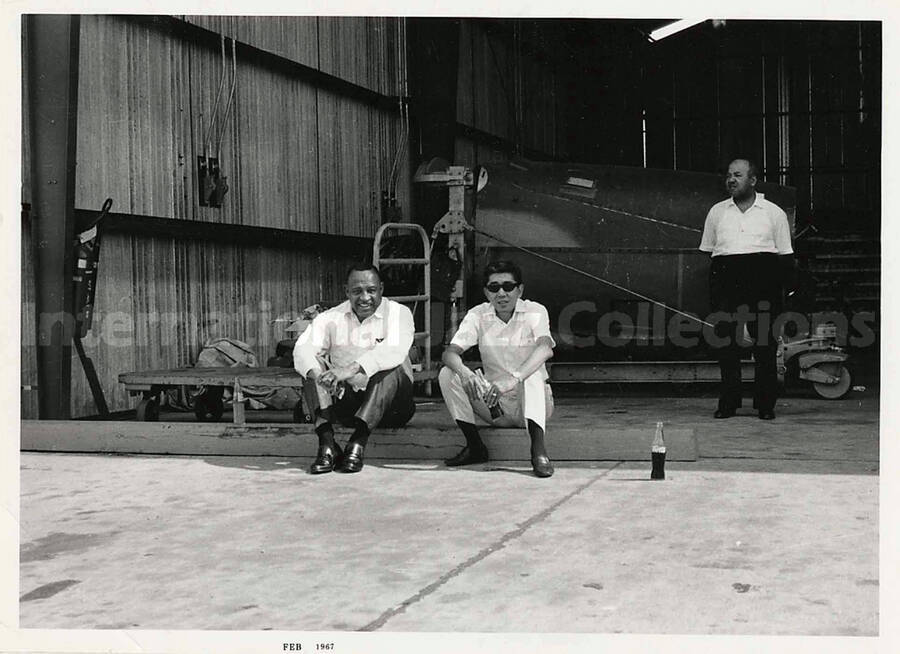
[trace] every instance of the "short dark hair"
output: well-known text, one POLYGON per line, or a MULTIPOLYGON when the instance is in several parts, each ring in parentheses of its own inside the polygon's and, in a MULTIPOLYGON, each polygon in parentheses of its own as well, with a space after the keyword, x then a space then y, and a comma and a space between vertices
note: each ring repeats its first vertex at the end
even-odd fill
POLYGON ((491 275, 501 273, 508 273, 512 275, 517 284, 522 284, 523 279, 521 269, 514 262, 507 260, 497 260, 487 264, 483 273, 483 284, 486 286, 491 275))
POLYGON ((759 173, 759 169, 757 165, 754 160, 747 157, 739 156, 732 159, 728 164, 738 161, 745 161, 748 165, 748 173, 750 177, 754 177, 760 180, 759 173))
POLYGON ((345 278, 345 282, 348 281, 352 273, 356 271, 363 272, 373 271, 376 275, 380 283, 382 280, 380 270, 374 264, 367 262, 355 262, 347 270, 345 278))

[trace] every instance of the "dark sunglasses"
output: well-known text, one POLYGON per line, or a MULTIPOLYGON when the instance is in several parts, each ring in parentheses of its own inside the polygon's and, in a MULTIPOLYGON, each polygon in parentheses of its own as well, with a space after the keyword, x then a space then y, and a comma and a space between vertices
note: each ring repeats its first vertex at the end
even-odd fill
POLYGON ((519 283, 511 281, 507 281, 502 283, 496 282, 489 283, 485 287, 488 291, 494 293, 498 292, 502 289, 504 291, 508 293, 514 291, 519 285, 519 283))

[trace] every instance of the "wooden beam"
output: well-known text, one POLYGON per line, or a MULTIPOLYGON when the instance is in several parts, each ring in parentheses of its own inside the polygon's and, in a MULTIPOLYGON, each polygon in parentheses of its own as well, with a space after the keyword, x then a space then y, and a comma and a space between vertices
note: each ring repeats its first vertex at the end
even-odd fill
MULTIPOLYGON (((318 442, 312 424, 253 424, 235 425, 230 423, 81 421, 22 421, 22 451, 106 453, 167 454, 205 456, 258 456, 315 457, 318 442)), ((652 429, 609 424, 597 425, 592 417, 588 426, 584 420, 553 426, 551 455, 554 460, 622 460, 645 461, 649 464, 652 429)), ((405 429, 376 429, 366 448, 366 460, 441 460, 458 452, 462 440, 457 428, 448 418, 438 421, 417 415, 405 429)), ((530 461, 528 442, 521 430, 483 428, 482 434, 494 461, 530 461)), ((666 428, 665 435, 668 461, 695 461, 699 455, 695 432, 690 428, 666 428)), ((342 442, 350 430, 338 427, 342 442)))
MULTIPOLYGON (((320 251, 338 255, 353 255, 364 259, 371 251, 373 238, 328 234, 236 224, 215 223, 132 214, 109 213, 103 223, 103 231, 111 233, 173 238, 179 240, 199 240, 241 245, 251 247, 265 247, 320 251)), ((86 224, 96 215, 96 211, 78 209, 75 214, 79 224, 86 224)))
MULTIPOLYGON (((675 383, 720 382, 720 373, 718 363, 711 361, 647 361, 641 362, 619 361, 594 362, 593 363, 575 362, 559 362, 550 364, 550 378, 555 383, 675 383)), ((741 361, 743 379, 752 379, 754 365, 752 361, 741 361)))
MULTIPOLYGON (((455 126, 456 135, 462 136, 478 143, 511 154, 515 152, 515 144, 509 139, 495 135, 471 126, 457 122, 455 126)), ((562 158, 542 151, 527 147, 523 147, 523 156, 527 159, 537 161, 562 161, 562 158)))
MULTIPOLYGON (((392 112, 397 112, 399 98, 380 93, 276 54, 239 41, 235 41, 239 60, 243 62, 247 61, 266 69, 280 72, 297 79, 301 79, 318 88, 392 112)), ((163 31, 168 35, 178 37, 191 42, 205 45, 218 52, 220 47, 220 34, 173 16, 153 15, 131 15, 125 17, 139 24, 163 31)))

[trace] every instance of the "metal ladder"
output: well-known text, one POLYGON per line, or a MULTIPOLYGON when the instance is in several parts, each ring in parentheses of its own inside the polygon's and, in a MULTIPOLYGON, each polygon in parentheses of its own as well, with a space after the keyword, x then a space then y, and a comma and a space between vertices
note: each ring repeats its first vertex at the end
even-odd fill
POLYGON ((430 397, 432 393, 432 381, 436 376, 436 371, 432 369, 431 354, 432 339, 431 332, 431 279, 430 247, 427 234, 422 226, 412 223, 388 222, 379 227, 374 237, 373 250, 373 264, 380 269, 382 265, 420 265, 424 267, 424 293, 416 295, 396 296, 387 296, 391 300, 402 303, 417 302, 424 301, 424 330, 414 332, 414 342, 424 342, 424 365, 421 371, 413 370, 414 382, 425 382, 425 394, 430 397), (417 232, 421 239, 423 247, 423 256, 408 258, 382 258, 380 252, 382 238, 385 232, 392 229, 417 232))

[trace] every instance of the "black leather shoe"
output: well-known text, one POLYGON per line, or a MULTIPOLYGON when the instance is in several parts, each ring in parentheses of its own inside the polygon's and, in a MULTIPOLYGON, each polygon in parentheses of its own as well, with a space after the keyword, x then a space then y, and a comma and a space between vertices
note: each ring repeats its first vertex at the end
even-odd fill
POLYGON ((717 409, 714 414, 714 419, 726 419, 732 417, 736 415, 736 411, 732 409, 717 409))
POLYGON ((351 473, 359 472, 363 467, 364 463, 363 459, 364 451, 364 447, 358 443, 349 443, 345 452, 341 460, 336 469, 342 472, 351 473))
POLYGON ((320 446, 318 450, 316 458, 309 470, 310 474, 319 474, 331 472, 338 465, 342 455, 340 447, 336 444, 333 446, 320 446))
POLYGON ((548 456, 544 455, 532 458, 532 463, 534 474, 540 478, 546 478, 552 476, 554 472, 553 466, 548 456))
POLYGON ((445 465, 449 467, 453 467, 487 462, 489 458, 487 448, 483 445, 479 448, 471 448, 467 445, 456 455, 444 461, 445 465))
POLYGON ((774 420, 776 416, 775 415, 773 410, 765 410, 759 412, 759 418, 763 420, 774 420))

